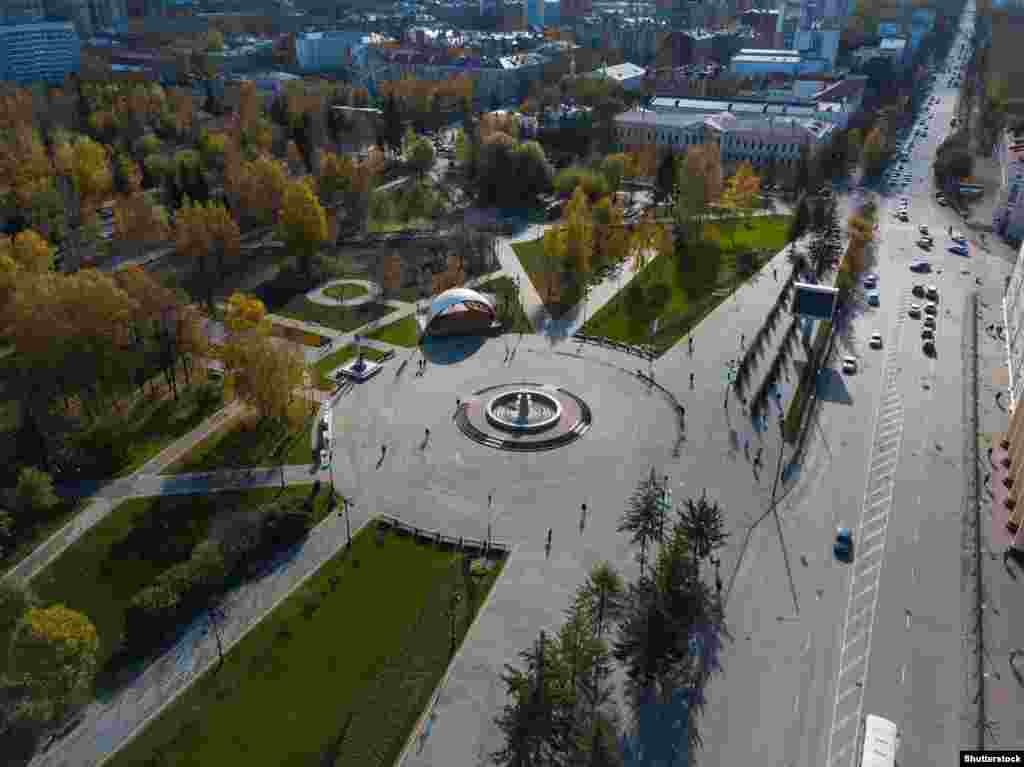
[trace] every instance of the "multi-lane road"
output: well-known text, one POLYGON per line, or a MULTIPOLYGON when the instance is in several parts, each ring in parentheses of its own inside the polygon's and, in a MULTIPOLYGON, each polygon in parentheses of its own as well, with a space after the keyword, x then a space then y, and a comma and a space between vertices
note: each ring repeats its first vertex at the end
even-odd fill
MULTIPOLYGON (((969 234, 960 217, 935 203, 931 162, 955 112, 957 94, 940 70, 932 93, 939 99, 918 117, 928 132, 913 145, 907 167, 914 179, 904 189, 881 191, 877 259, 880 306, 861 305, 837 344, 837 359, 851 353, 861 361, 856 375, 841 374, 837 360, 824 372, 811 443, 793 491, 780 504, 782 540, 770 519, 756 532, 742 558, 726 615, 735 638, 723 661, 724 673, 713 682, 703 723, 708 764, 743 764, 755 753, 758 762, 789 767, 857 767, 862 716, 876 714, 896 722, 903 734, 898 763, 903 767, 949 763, 961 745, 961 719, 969 705, 964 693, 961 594, 961 527, 965 505, 969 399, 965 399, 965 343, 969 343, 968 299, 979 283, 1001 282, 1001 268, 971 241, 967 258, 950 253, 949 226, 969 234), (939 289, 935 357, 923 354, 921 320, 908 315, 915 283, 933 284, 939 289), (839 525, 853 529, 856 549, 849 565, 835 561, 830 548, 839 525), (916 245, 922 223, 930 229, 936 245, 928 255, 916 245), (924 256, 933 264, 930 275, 910 272, 911 260, 924 256), (905 196, 909 202, 909 222, 901 222, 893 215, 905 196), (787 549, 797 605, 793 601, 781 545, 787 549), (883 337, 882 349, 871 349, 867 341, 876 330, 883 337)), ((963 16, 961 36, 952 46, 951 59, 973 26, 973 2, 963 16)))

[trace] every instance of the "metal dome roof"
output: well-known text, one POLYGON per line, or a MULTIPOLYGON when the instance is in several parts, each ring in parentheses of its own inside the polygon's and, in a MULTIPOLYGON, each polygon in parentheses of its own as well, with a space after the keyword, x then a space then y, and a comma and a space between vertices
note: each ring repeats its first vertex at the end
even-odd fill
POLYGON ((427 326, 438 316, 454 305, 468 303, 478 303, 486 305, 492 313, 496 311, 494 303, 489 297, 468 288, 454 288, 443 292, 434 298, 430 306, 427 319, 427 326))

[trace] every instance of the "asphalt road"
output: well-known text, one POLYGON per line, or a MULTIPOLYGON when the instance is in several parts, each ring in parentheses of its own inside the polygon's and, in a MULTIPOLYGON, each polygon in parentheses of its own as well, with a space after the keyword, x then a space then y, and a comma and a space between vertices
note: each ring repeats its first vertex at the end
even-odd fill
POLYGON ((940 74, 933 92, 940 97, 926 137, 915 142, 908 165, 915 180, 901 192, 882 192, 876 271, 879 277, 880 307, 868 307, 862 298, 850 326, 837 345, 837 358, 851 353, 861 361, 857 375, 842 375, 837 362, 824 372, 818 412, 798 483, 780 504, 781 534, 788 557, 788 570, 779 531, 770 516, 752 536, 741 563, 726 614, 735 639, 723 659, 724 673, 713 682, 702 724, 710 764, 742 764, 755 752, 762 763, 798 767, 853 767, 857 764, 859 725, 864 714, 876 714, 895 721, 903 730, 900 767, 948 763, 959 747, 963 709, 960 576, 961 516, 965 491, 963 338, 965 304, 978 276, 990 283, 1003 264, 972 243, 968 259, 948 253, 948 225, 969 232, 959 217, 934 203, 930 162, 952 118, 956 95, 940 74), (940 295, 934 360, 922 354, 921 320, 906 316, 913 283, 936 284, 940 295), (919 224, 928 224, 935 239, 932 275, 911 274, 908 263, 921 253, 916 245, 919 224), (839 525, 854 530, 855 555, 851 565, 836 561, 830 548, 839 525), (910 222, 902 225, 891 215, 902 197, 909 197, 910 222), (874 331, 882 333, 883 349, 871 350, 866 342, 874 331), (795 609, 788 578, 791 572, 799 610, 795 609))

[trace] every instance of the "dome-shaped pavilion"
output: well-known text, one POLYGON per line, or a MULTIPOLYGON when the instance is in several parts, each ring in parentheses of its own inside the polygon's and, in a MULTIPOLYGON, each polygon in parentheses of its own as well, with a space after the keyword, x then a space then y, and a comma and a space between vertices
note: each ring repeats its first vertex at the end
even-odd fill
POLYGON ((434 297, 428 311, 423 335, 437 336, 456 335, 477 335, 487 332, 493 328, 498 320, 494 303, 489 297, 468 288, 453 288, 434 297))

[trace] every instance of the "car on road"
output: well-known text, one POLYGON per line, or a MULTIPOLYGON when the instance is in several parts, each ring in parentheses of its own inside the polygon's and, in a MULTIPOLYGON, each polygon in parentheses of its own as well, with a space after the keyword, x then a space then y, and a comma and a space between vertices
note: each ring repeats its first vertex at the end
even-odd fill
POLYGON ((928 235, 930 234, 928 225, 920 225, 919 228, 919 233, 922 235, 928 235))
POLYGON ((929 284, 925 290, 925 294, 928 299, 932 301, 938 301, 938 291, 937 287, 933 284, 929 284))
POLYGON ((908 313, 910 317, 915 318, 920 317, 921 313, 921 308, 919 304, 911 303, 908 309, 908 313))
POLYGON ((847 374, 853 374, 857 372, 858 366, 856 357, 850 356, 848 355, 843 358, 842 367, 843 372, 847 374))
POLYGON ((932 330, 936 330, 936 317, 929 316, 924 318, 923 327, 932 330))
POLYGON ((878 283, 878 278, 876 274, 867 274, 864 279, 864 284, 865 288, 872 289, 876 288, 878 283))
POLYGON ((868 305, 876 307, 880 305, 880 298, 878 290, 872 290, 868 292, 866 297, 868 305))
POLYGON ((924 311, 925 314, 934 316, 937 315, 937 310, 938 308, 935 302, 930 301, 924 305, 924 311))
POLYGON ((934 329, 924 328, 921 333, 922 340, 930 340, 934 341, 935 337, 934 329))
POLYGON ((916 243, 920 248, 927 250, 932 248, 934 243, 930 238, 919 238, 916 243))
POLYGON ((949 252, 958 255, 966 257, 970 254, 966 246, 960 245, 956 245, 949 248, 949 252))
POLYGON ((925 340, 923 344, 923 350, 926 355, 930 357, 935 356, 936 351, 934 341, 932 340, 925 340))
POLYGON ((966 244, 966 239, 962 233, 958 230, 954 230, 951 235, 951 239, 955 242, 962 244, 966 244))
POLYGON ((931 272, 931 267, 928 261, 917 259, 912 262, 909 267, 911 271, 921 273, 931 272))
POLYGON ((845 527, 840 527, 837 530, 833 547, 834 556, 838 559, 845 562, 850 560, 852 553, 853 544, 851 531, 845 527))
POLYGON ((878 349, 882 348, 882 336, 880 332, 877 331, 872 333, 869 342, 870 348, 878 349))
POLYGON ((936 200, 937 204, 941 207, 945 207, 949 205, 948 204, 947 200, 943 197, 937 197, 936 200))
POLYGON ((327 448, 320 450, 320 462, 321 468, 326 469, 330 466, 330 452, 327 448))

